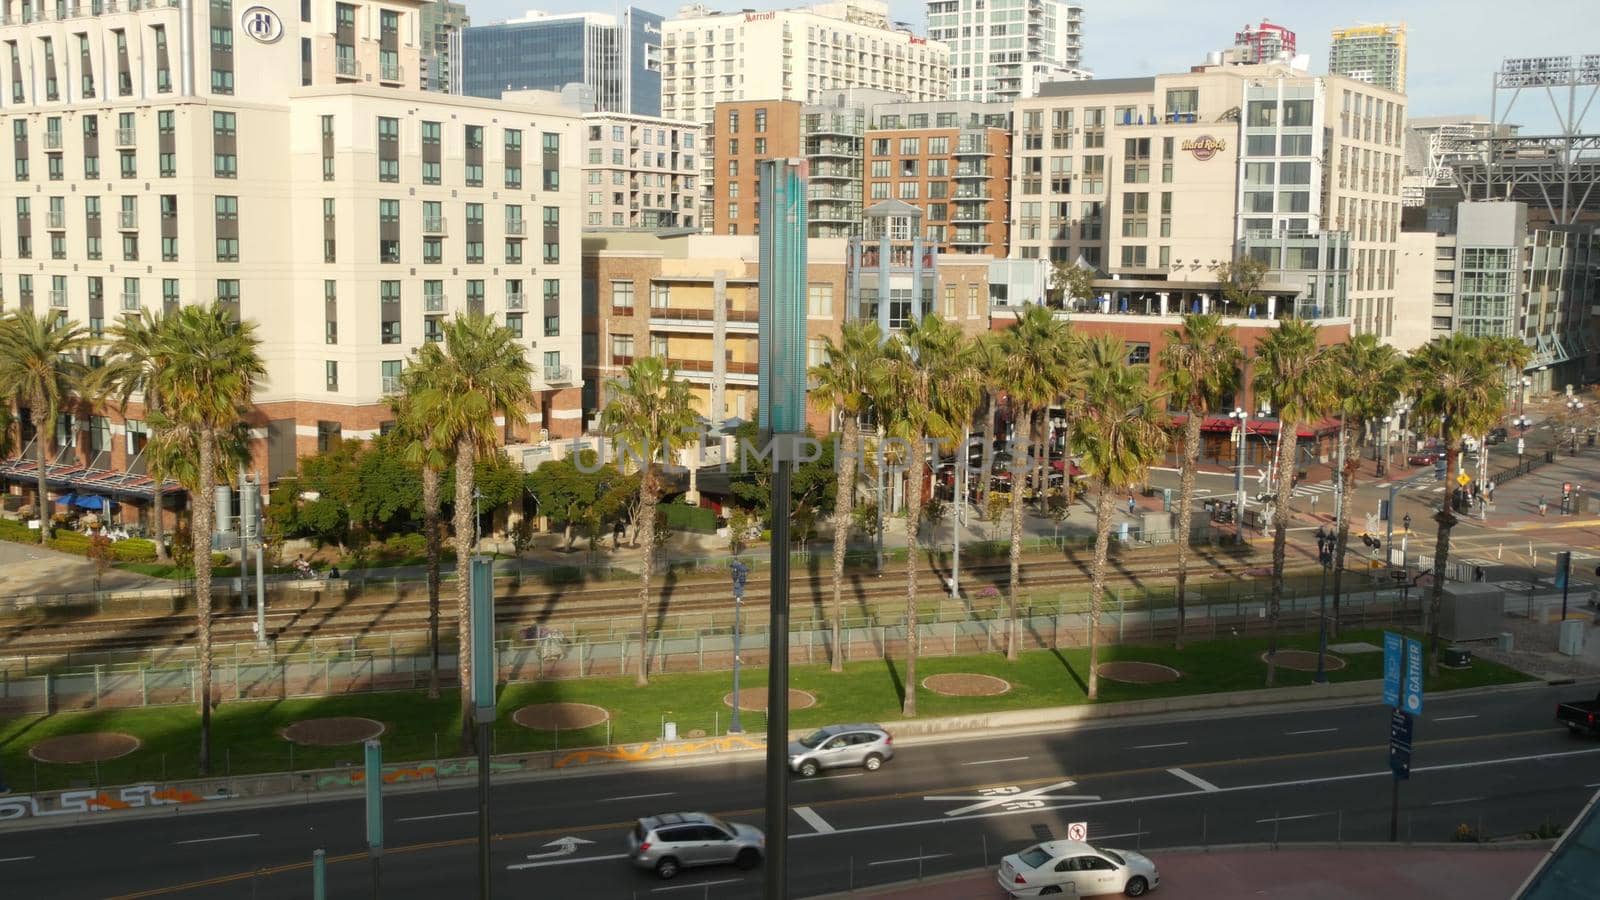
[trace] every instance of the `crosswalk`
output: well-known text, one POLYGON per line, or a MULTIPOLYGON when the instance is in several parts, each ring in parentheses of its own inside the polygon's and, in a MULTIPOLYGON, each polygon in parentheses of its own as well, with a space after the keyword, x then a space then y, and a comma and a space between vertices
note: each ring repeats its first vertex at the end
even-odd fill
POLYGON ((1317 483, 1298 486, 1293 490, 1293 496, 1298 497, 1309 497, 1317 495, 1333 493, 1336 489, 1336 485, 1330 481, 1326 483, 1317 483))

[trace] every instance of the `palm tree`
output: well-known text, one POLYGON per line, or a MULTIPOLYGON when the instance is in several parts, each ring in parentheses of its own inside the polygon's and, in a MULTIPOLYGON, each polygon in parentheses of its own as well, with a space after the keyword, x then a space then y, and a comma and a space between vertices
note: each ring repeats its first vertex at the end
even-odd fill
POLYGON ((984 409, 984 444, 980 453, 981 475, 976 500, 979 510, 985 509, 992 486, 995 444, 999 429, 1000 399, 1005 390, 1004 374, 1000 335, 982 334, 973 342, 973 366, 980 379, 984 409))
POLYGON ((235 439, 250 408, 256 383, 266 375, 253 322, 235 322, 231 310, 219 303, 209 307, 187 306, 170 315, 160 331, 158 358, 164 363, 157 369, 153 386, 162 403, 161 414, 152 417, 158 432, 172 432, 163 438, 192 451, 191 527, 200 659, 201 746, 199 772, 209 772, 212 649, 211 620, 211 579, 212 495, 219 478, 227 479, 227 458, 218 447, 235 439))
POLYGON ((52 313, 35 316, 19 313, 0 320, 0 394, 15 399, 19 407, 25 402, 29 404, 35 431, 34 445, 37 468, 36 485, 40 526, 38 539, 42 545, 50 534, 51 510, 47 481, 48 447, 57 417, 63 408, 82 388, 85 370, 81 354, 89 343, 89 335, 79 324, 52 313))
POLYGON ((1254 377, 1254 394, 1270 403, 1279 419, 1278 470, 1273 519, 1273 575, 1269 605, 1270 629, 1268 655, 1267 687, 1275 684, 1275 654, 1278 648, 1279 616, 1283 596, 1287 529, 1300 425, 1324 416, 1332 405, 1329 358, 1318 346, 1316 327, 1303 319, 1280 319, 1277 327, 1260 341, 1254 377))
POLYGON ((1340 382, 1335 401, 1342 418, 1339 436, 1340 455, 1346 462, 1336 474, 1344 501, 1336 511, 1336 545, 1333 563, 1333 605, 1329 633, 1337 636, 1349 524, 1350 492, 1353 473, 1359 468, 1359 450, 1352 444, 1392 408, 1400 396, 1404 373, 1404 361, 1397 350, 1370 333, 1363 333, 1329 350, 1331 370, 1340 382))
POLYGON ((1098 632, 1105 589, 1106 567, 1115 498, 1146 478, 1150 466, 1164 457, 1169 438, 1162 413, 1156 408, 1159 397, 1151 390, 1145 372, 1127 364, 1127 348, 1120 338, 1102 334, 1086 343, 1081 414, 1073 421, 1072 444, 1086 475, 1097 485, 1096 531, 1090 604, 1088 698, 1094 701, 1098 692, 1098 632))
POLYGON ((1174 647, 1182 649, 1186 612, 1186 589, 1192 509, 1203 419, 1235 388, 1244 357, 1232 326, 1224 326, 1219 314, 1199 315, 1184 315, 1182 329, 1167 330, 1167 344, 1161 353, 1163 387, 1171 399, 1181 404, 1186 416, 1183 442, 1178 515, 1178 566, 1176 576, 1177 632, 1174 647))
MULTIPOLYGON (((112 328, 109 344, 105 348, 103 365, 89 373, 86 387, 89 393, 104 401, 115 401, 125 421, 128 408, 135 394, 141 396, 147 418, 161 415, 160 393, 157 386, 158 374, 165 364, 162 342, 165 319, 157 317, 146 308, 139 314, 126 316, 112 328)), ((146 454, 147 468, 153 480, 153 537, 158 561, 167 561, 168 553, 165 543, 161 486, 165 476, 156 454, 146 454)))
POLYGON ((828 337, 824 337, 824 361, 810 370, 816 385, 809 392, 820 404, 838 410, 841 419, 842 445, 837 455, 836 500, 833 516, 834 539, 833 556, 833 607, 831 671, 842 672, 842 582, 856 482, 855 461, 862 452, 859 419, 881 394, 884 369, 881 331, 875 321, 845 323, 838 346, 828 337))
POLYGON ((430 665, 427 695, 432 699, 439 697, 439 633, 441 576, 440 477, 452 462, 446 449, 436 445, 432 431, 417 414, 415 396, 425 387, 418 383, 417 373, 427 371, 414 364, 401 375, 402 391, 390 398, 390 406, 396 417, 395 437, 407 461, 420 467, 422 511, 426 545, 430 665))
MULTIPOLYGON (((1012 448, 1013 455, 1009 562, 1007 660, 1015 661, 1018 656, 1021 634, 1020 621, 1017 617, 1023 520, 1024 469, 1017 465, 1028 460, 1030 432, 1038 423, 1034 420, 1046 416, 1051 403, 1067 392, 1073 378, 1076 354, 1074 338, 1069 324, 1043 305, 1029 304, 1014 325, 999 337, 997 371, 1008 392, 1017 420, 1017 445, 1012 448)), ((1041 447, 1042 454, 1048 459, 1048 447, 1041 447)))
POLYGON ((615 444, 638 457, 640 468, 639 532, 643 535, 639 600, 641 620, 640 647, 636 685, 648 685, 648 660, 650 589, 656 546, 656 514, 660 497, 659 464, 672 461, 673 451, 690 443, 696 423, 694 400, 688 383, 678 378, 674 369, 662 359, 652 356, 638 359, 625 368, 622 378, 606 382, 607 401, 602 413, 602 429, 615 444))
POLYGON ((444 326, 442 340, 421 345, 405 386, 414 389, 415 416, 431 430, 432 448, 452 448, 455 464, 454 527, 455 534, 459 693, 461 698, 462 750, 473 748, 472 706, 471 563, 477 541, 475 511, 475 469, 478 459, 498 452, 496 414, 501 414, 507 424, 524 422, 534 399, 530 385, 532 373, 523 345, 511 331, 482 313, 469 312, 455 317, 444 326))
MULTIPOLYGON (((1499 415, 1505 403, 1505 386, 1501 366, 1480 338, 1457 333, 1418 348, 1410 358, 1408 375, 1413 398, 1412 414, 1420 427, 1434 429, 1445 445, 1447 484, 1452 484, 1461 473, 1460 443, 1463 436, 1482 433, 1499 415)), ((1434 518, 1438 526, 1434 556, 1433 583, 1430 593, 1430 671, 1437 675, 1440 620, 1445 568, 1448 560, 1450 532, 1457 521, 1446 498, 1434 518)), ((1441 497, 1451 497, 1450 490, 1441 497)))
POLYGON ((903 716, 916 716, 916 662, 919 649, 917 540, 923 505, 922 490, 924 453, 930 439, 948 445, 955 443, 970 420, 980 387, 971 365, 969 345, 961 330, 938 316, 927 314, 892 339, 886 348, 888 390, 895 401, 890 411, 893 434, 907 443, 906 537, 907 541, 906 673, 904 680, 903 716))

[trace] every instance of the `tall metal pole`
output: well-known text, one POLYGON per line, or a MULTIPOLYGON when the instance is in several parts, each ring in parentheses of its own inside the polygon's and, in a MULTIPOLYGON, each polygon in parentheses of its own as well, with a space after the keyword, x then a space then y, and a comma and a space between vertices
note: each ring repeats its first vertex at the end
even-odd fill
POLYGON ((478 792, 478 825, 479 899, 488 900, 491 893, 490 835, 490 793, 492 725, 496 715, 496 690, 498 671, 495 646, 493 579, 492 559, 474 555, 470 565, 470 606, 472 699, 477 730, 478 792))
POLYGON ((249 536, 245 498, 247 472, 245 466, 241 463, 238 470, 239 492, 239 549, 240 565, 238 583, 239 601, 242 608, 248 608, 248 597, 247 590, 249 583, 249 536))
POLYGON ((1245 453, 1248 431, 1248 411, 1241 407, 1236 407, 1235 413, 1240 424, 1240 428, 1235 476, 1236 507, 1235 512, 1236 532, 1241 541, 1244 535, 1245 491, 1243 480, 1245 461, 1245 453))
POLYGON ((883 474, 884 456, 883 452, 884 430, 880 421, 877 430, 877 437, 875 457, 875 551, 876 573, 881 576, 884 568, 883 548, 885 481, 883 474))
POLYGON ((1329 569, 1333 559, 1334 544, 1337 540, 1337 532, 1330 532, 1319 526, 1317 537, 1319 552, 1319 562, 1322 568, 1321 588, 1319 603, 1319 647, 1317 661, 1317 668, 1313 681, 1318 684, 1327 684, 1327 679, 1325 667, 1328 633, 1327 606, 1327 586, 1329 569))
POLYGON ((742 697, 740 684, 741 664, 741 636, 742 602, 749 568, 740 560, 736 559, 731 564, 731 570, 734 602, 733 647, 733 673, 732 686, 733 694, 732 715, 728 733, 742 733, 741 715, 742 697))
POLYGON ((969 447, 970 439, 970 428, 964 427, 962 441, 956 463, 954 491, 955 510, 952 517, 953 523, 953 550, 950 586, 950 596, 952 600, 959 600, 960 555, 961 533, 967 499, 966 486, 966 471, 970 457, 969 447))
POLYGON ((777 439, 783 444, 774 454, 776 466, 773 482, 773 537, 771 547, 771 567, 767 741, 765 795, 766 866, 765 899, 782 900, 786 897, 786 852, 788 800, 788 686, 790 535, 790 487, 793 465, 790 450, 792 442, 785 437, 777 439))

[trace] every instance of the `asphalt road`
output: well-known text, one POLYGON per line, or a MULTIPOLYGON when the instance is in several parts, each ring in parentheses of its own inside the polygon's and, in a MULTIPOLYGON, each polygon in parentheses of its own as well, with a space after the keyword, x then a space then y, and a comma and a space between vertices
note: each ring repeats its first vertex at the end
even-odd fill
MULTIPOLYGON (((790 882, 794 896, 808 895, 982 865, 1032 842, 1041 830, 1064 838, 1068 822, 1087 821, 1090 837, 1118 847, 1151 847, 1269 840, 1386 839, 1389 825, 1388 712, 1376 698, 1360 706, 1101 722, 1040 734, 932 742, 900 741, 896 758, 876 774, 848 773, 792 783, 790 882)), ((363 805, 352 799, 90 823, 64 829, 0 830, 0 874, 8 897, 178 896, 202 898, 309 897, 312 850, 327 850, 329 897, 371 896, 371 870, 363 849, 363 805)), ((492 859, 495 897, 757 897, 762 873, 730 869, 693 870, 666 884, 621 859, 624 832, 635 816, 693 808, 760 825, 762 786, 760 761, 749 760, 504 783, 494 786, 492 859), (567 856, 556 842, 564 836, 586 841, 567 856)), ((1555 702, 1594 692, 1581 684, 1429 701, 1418 723, 1413 778, 1401 788, 1400 832, 1419 841, 1444 841, 1462 823, 1499 835, 1570 820, 1600 781, 1600 742, 1571 738, 1551 719, 1555 702)), ((387 845, 381 871, 382 897, 470 897, 476 885, 474 791, 454 788, 390 793, 385 803, 387 845)))

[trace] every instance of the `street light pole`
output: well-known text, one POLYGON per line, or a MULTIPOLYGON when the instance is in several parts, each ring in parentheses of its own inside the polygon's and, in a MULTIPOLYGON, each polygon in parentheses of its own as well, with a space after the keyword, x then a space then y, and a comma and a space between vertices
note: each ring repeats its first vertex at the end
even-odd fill
POLYGON ((1318 684, 1327 684, 1325 661, 1327 648, 1328 628, 1326 603, 1328 574, 1333 558, 1335 535, 1325 526, 1319 526, 1316 536, 1322 573, 1319 607, 1319 646, 1316 672, 1313 681, 1318 684))
POLYGON ((1242 541, 1244 534, 1243 520, 1245 508, 1245 492, 1243 482, 1245 459, 1245 451, 1248 428, 1248 411, 1241 407, 1236 406, 1229 416, 1238 422, 1239 435, 1235 476, 1235 520, 1237 537, 1242 541))
POLYGON ((748 566, 740 560, 735 559, 730 566, 732 578, 734 602, 733 647, 733 695, 732 714, 729 730, 729 734, 737 734, 743 731, 740 717, 741 699, 740 678, 741 670, 741 630, 742 604, 748 572, 748 566))

